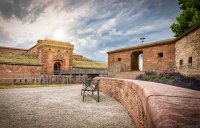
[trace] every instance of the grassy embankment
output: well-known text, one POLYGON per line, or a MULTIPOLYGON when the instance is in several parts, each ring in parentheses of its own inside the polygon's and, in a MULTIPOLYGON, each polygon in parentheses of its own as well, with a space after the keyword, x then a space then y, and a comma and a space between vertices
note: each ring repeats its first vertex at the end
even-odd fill
POLYGON ((73 67, 82 68, 93 68, 100 69, 104 69, 108 68, 108 65, 105 63, 96 62, 86 58, 77 58, 72 60, 73 66, 73 67))
POLYGON ((8 63, 17 64, 21 64, 36 65, 41 65, 42 63, 37 58, 33 56, 23 55, 6 54, 0 54, 0 63, 8 63))

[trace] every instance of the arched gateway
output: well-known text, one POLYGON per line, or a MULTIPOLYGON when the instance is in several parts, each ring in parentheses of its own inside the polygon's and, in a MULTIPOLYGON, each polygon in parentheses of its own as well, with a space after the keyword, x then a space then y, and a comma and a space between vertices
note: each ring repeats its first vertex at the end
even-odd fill
POLYGON ((61 68, 61 64, 59 62, 55 62, 57 63, 54 63, 54 74, 60 74, 61 68))

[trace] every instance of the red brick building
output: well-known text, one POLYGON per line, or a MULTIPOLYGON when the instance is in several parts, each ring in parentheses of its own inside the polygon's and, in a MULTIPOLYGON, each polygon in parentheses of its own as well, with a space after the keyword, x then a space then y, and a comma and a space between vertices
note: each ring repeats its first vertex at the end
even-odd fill
POLYGON ((168 40, 164 40, 150 43, 148 43, 141 45, 113 50, 108 52, 108 63, 109 73, 111 77, 115 77, 118 72, 144 71, 155 71, 159 73, 163 72, 172 71, 176 71, 188 76, 191 76, 200 77, 200 25, 198 25, 182 35, 177 38, 168 40), (142 60, 142 70, 138 67, 141 66, 140 60, 141 62, 142 60), (141 56, 143 57, 139 59, 140 55, 141 56))
MULTIPOLYGON (((58 41, 52 40, 39 40, 36 45, 31 48, 27 50, 25 49, 21 49, 4 47, 0 47, 0 54, 6 54, 10 56, 10 57, 14 55, 20 55, 15 57, 17 57, 22 56, 27 57, 23 65, 21 65, 21 63, 20 60, 15 62, 11 62, 9 63, 16 64, 17 64, 22 66, 27 66, 33 65, 38 68, 39 67, 43 68, 39 71, 35 71, 38 73, 47 74, 52 74, 55 72, 59 72, 72 69, 72 58, 73 50, 74 46, 72 44, 65 42, 58 41), (34 64, 31 60, 31 62, 27 61, 28 59, 32 60, 33 59, 38 62, 34 64)), ((10 62, 6 62, 3 64, 7 64, 10 62)), ((32 72, 28 72, 31 74, 32 74, 32 72)))
POLYGON ((38 40, 36 45, 35 45, 29 49, 24 49, 5 47, 1 46, 0 49, 0 84, 8 82, 9 83, 15 79, 22 79, 26 78, 26 83, 35 83, 35 80, 36 81, 40 82, 41 78, 40 78, 42 74, 48 75, 61 74, 68 75, 66 74, 74 73, 71 71, 76 69, 76 74, 81 73, 89 73, 85 71, 90 71, 90 72, 94 70, 98 72, 102 71, 106 71, 103 73, 106 73, 107 67, 107 65, 102 63, 95 62, 86 58, 81 55, 80 55, 73 53, 74 45, 71 44, 67 42, 52 40, 47 39, 45 40, 38 40), (28 79, 33 79, 29 82, 28 79), (77 72, 77 70, 81 71, 83 72, 77 72))

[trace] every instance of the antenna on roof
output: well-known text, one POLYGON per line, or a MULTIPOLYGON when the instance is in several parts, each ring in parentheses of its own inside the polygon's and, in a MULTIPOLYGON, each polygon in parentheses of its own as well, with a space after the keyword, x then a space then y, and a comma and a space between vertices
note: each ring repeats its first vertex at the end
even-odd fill
POLYGON ((140 39, 142 42, 143 45, 144 39, 147 39, 145 37, 141 37, 140 39))

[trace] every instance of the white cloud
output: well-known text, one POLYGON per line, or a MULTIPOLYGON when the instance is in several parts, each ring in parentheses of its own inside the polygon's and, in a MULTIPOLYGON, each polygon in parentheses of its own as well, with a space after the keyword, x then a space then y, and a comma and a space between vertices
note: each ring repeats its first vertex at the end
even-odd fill
POLYGON ((148 38, 145 40, 154 41, 160 39, 159 37, 168 38, 173 34, 169 30, 170 24, 175 21, 175 17, 178 13, 173 10, 167 9, 167 8, 178 5, 169 4, 165 1, 159 2, 158 7, 155 0, 145 1, 147 0, 133 0, 127 1, 109 0, 93 1, 65 0, 56 1, 50 0, 38 0, 37 2, 33 0, 28 9, 28 11, 34 11, 22 20, 16 17, 11 17, 10 19, 6 19, 2 16, 0 16, 0 26, 5 33, 0 33, 0 45, 5 45, 5 43, 1 43, 10 41, 9 46, 25 48, 29 48, 35 44, 37 40, 46 38, 64 40, 69 42, 75 45, 75 52, 82 54, 91 59, 107 61, 107 57, 106 52, 114 49, 133 45, 135 42, 139 42, 139 37, 144 36, 148 38), (36 5, 40 7, 39 14, 35 15, 37 10, 33 9, 36 5), (165 8, 168 12, 162 12, 155 9, 165 8), (170 14, 171 17, 166 17, 161 14, 170 14), (29 20, 31 22, 25 22, 29 20))
POLYGON ((109 31, 116 26, 116 19, 108 19, 110 20, 106 20, 103 24, 102 27, 101 25, 97 31, 98 34, 103 34, 101 33, 109 31))
POLYGON ((169 27, 170 23, 171 25, 173 21, 168 19, 160 19, 151 24, 147 24, 142 26, 137 26, 124 32, 120 31, 118 31, 115 29, 114 29, 108 33, 110 34, 108 35, 115 36, 125 36, 138 34, 142 34, 152 31, 158 30, 169 27))

